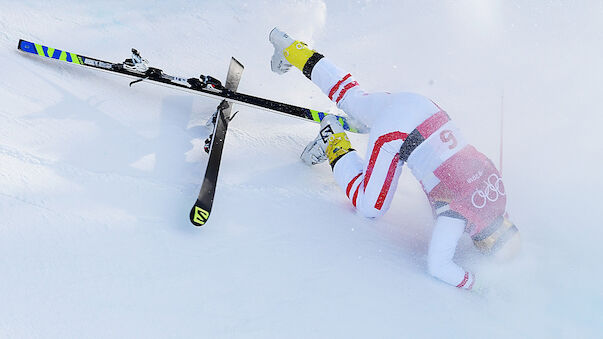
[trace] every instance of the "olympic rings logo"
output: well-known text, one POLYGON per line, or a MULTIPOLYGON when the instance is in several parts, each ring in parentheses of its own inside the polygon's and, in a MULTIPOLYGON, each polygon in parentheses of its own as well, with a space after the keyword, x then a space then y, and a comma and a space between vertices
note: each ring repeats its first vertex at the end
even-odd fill
POLYGON ((488 201, 493 202, 497 201, 500 196, 505 196, 505 192, 500 190, 501 188, 502 180, 497 174, 493 173, 483 182, 487 185, 484 190, 477 189, 472 195, 471 200, 473 206, 479 209, 485 207, 488 201))

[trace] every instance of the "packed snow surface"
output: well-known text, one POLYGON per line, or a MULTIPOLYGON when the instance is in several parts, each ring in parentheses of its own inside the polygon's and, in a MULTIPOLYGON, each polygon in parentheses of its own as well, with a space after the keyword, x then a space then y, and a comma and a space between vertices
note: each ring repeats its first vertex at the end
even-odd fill
MULTIPOLYGON (((2 1, 0 6, 0 338, 467 338, 594 338, 603 336, 603 247, 601 107, 603 8, 601 1, 396 1, 392 0, 324 1, 2 1), (416 91, 433 99, 457 121, 471 142, 499 164, 501 132, 503 136, 502 167, 511 215, 522 232, 523 248, 517 261, 500 265, 480 256, 466 237, 460 244, 455 261, 476 273, 488 288, 475 293, 458 290, 427 275, 426 255, 432 227, 431 211, 418 183, 405 170, 390 211, 377 221, 357 216, 325 164, 308 168, 297 156, 317 131, 316 124, 241 106, 228 131, 213 212, 207 225, 197 229, 189 223, 188 212, 198 193, 207 158, 202 148, 209 131, 204 125, 218 101, 143 83, 128 87, 128 79, 17 52, 19 38, 110 61, 123 61, 134 46, 155 66, 182 77, 209 74, 224 79, 231 55, 246 65, 239 91, 321 110, 337 110, 299 71, 277 76, 268 69, 272 48, 266 37, 274 25, 311 45, 355 76, 368 91, 416 91)), ((355 148, 365 152, 367 135, 350 135, 355 148)))

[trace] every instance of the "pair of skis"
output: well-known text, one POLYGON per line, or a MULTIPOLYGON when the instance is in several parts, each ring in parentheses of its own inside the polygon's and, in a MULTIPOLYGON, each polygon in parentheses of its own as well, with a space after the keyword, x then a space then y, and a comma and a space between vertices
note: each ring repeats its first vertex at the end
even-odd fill
MULTIPOLYGON (((201 226, 208 220, 213 202, 215 190, 224 141, 233 103, 245 105, 320 123, 326 113, 237 92, 237 88, 244 67, 233 58, 230 65, 225 85, 210 75, 188 78, 170 75, 155 67, 148 67, 148 62, 142 58, 136 49, 132 49, 132 58, 120 63, 111 62, 85 56, 49 47, 21 39, 18 44, 18 49, 23 52, 46 58, 74 64, 127 77, 134 79, 130 85, 143 81, 176 89, 199 95, 222 100, 215 113, 215 120, 213 134, 209 141, 209 159, 205 175, 198 198, 190 213, 190 221, 197 226, 201 226)), ((345 130, 353 132, 366 132, 366 127, 358 124, 355 125, 345 117, 337 116, 339 121, 345 130)))

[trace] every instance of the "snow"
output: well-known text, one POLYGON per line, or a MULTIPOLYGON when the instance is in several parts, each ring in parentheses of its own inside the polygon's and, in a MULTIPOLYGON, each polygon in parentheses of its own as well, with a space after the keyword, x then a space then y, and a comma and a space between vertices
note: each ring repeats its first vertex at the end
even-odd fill
MULTIPOLYGON (((601 194, 603 190, 600 130, 603 120, 600 110, 603 5, 599 1, 567 2, 472 1, 308 0, 293 1, 91 1, 76 3, 60 0, 50 2, 2 0, 0 16, 0 56, 2 63, 0 110, 0 338, 343 338, 460 337, 594 338, 603 336, 601 194), (103 59, 120 61, 135 47, 153 64, 173 74, 192 76, 202 73, 224 78, 231 55, 246 65, 239 91, 321 110, 336 110, 322 94, 297 71, 280 77, 270 72, 268 63, 272 50, 266 35, 276 25, 310 44, 349 71, 369 90, 415 91, 433 98, 462 126, 469 139, 494 160, 499 160, 500 114, 504 112, 504 175, 512 217, 522 232, 523 250, 517 261, 503 266, 481 257, 464 237, 455 260, 475 272, 489 287, 481 293, 468 293, 445 285, 426 274, 426 252, 432 226, 430 210, 417 182, 405 171, 390 212, 378 221, 358 217, 334 182, 327 165, 308 168, 297 157, 317 130, 314 124, 244 107, 229 126, 212 217, 204 228, 193 228, 187 216, 198 191, 207 156, 201 148, 208 131, 203 124, 217 105, 217 101, 142 83, 129 87, 125 78, 21 54, 15 48, 20 38, 103 59)), ((365 151, 366 135, 350 135, 355 148, 365 151)))

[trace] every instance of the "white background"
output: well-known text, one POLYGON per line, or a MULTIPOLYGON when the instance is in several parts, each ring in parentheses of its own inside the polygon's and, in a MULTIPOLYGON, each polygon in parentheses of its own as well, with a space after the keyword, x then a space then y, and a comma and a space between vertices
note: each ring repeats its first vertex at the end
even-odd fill
MULTIPOLYGON (((603 5, 598 1, 181 1, 3 1, 0 17, 0 338, 245 338, 562 337, 600 337, 603 332, 602 251, 601 108, 603 5), (325 165, 307 168, 297 156, 318 131, 315 124, 243 107, 229 127, 213 212, 207 226, 195 229, 188 221, 188 211, 196 198, 207 159, 201 147, 208 132, 203 125, 219 102, 143 83, 128 87, 128 79, 18 53, 16 48, 19 38, 110 61, 122 61, 134 46, 155 66, 182 77, 209 74, 223 79, 232 55, 246 65, 239 91, 321 110, 335 110, 328 100, 297 71, 278 77, 268 69, 272 50, 266 36, 275 25, 320 51, 348 71, 369 91, 416 91, 433 99, 455 119, 471 142, 498 163, 502 113, 503 117, 503 171, 511 216, 523 234, 523 251, 516 262, 499 266, 480 256, 466 237, 461 241, 455 260, 475 272, 488 288, 479 294, 460 291, 431 278, 426 271, 426 253, 432 227, 430 209, 419 185, 406 170, 389 213, 378 221, 357 217, 325 165)), ((366 135, 350 135, 355 148, 365 151, 366 135)))

